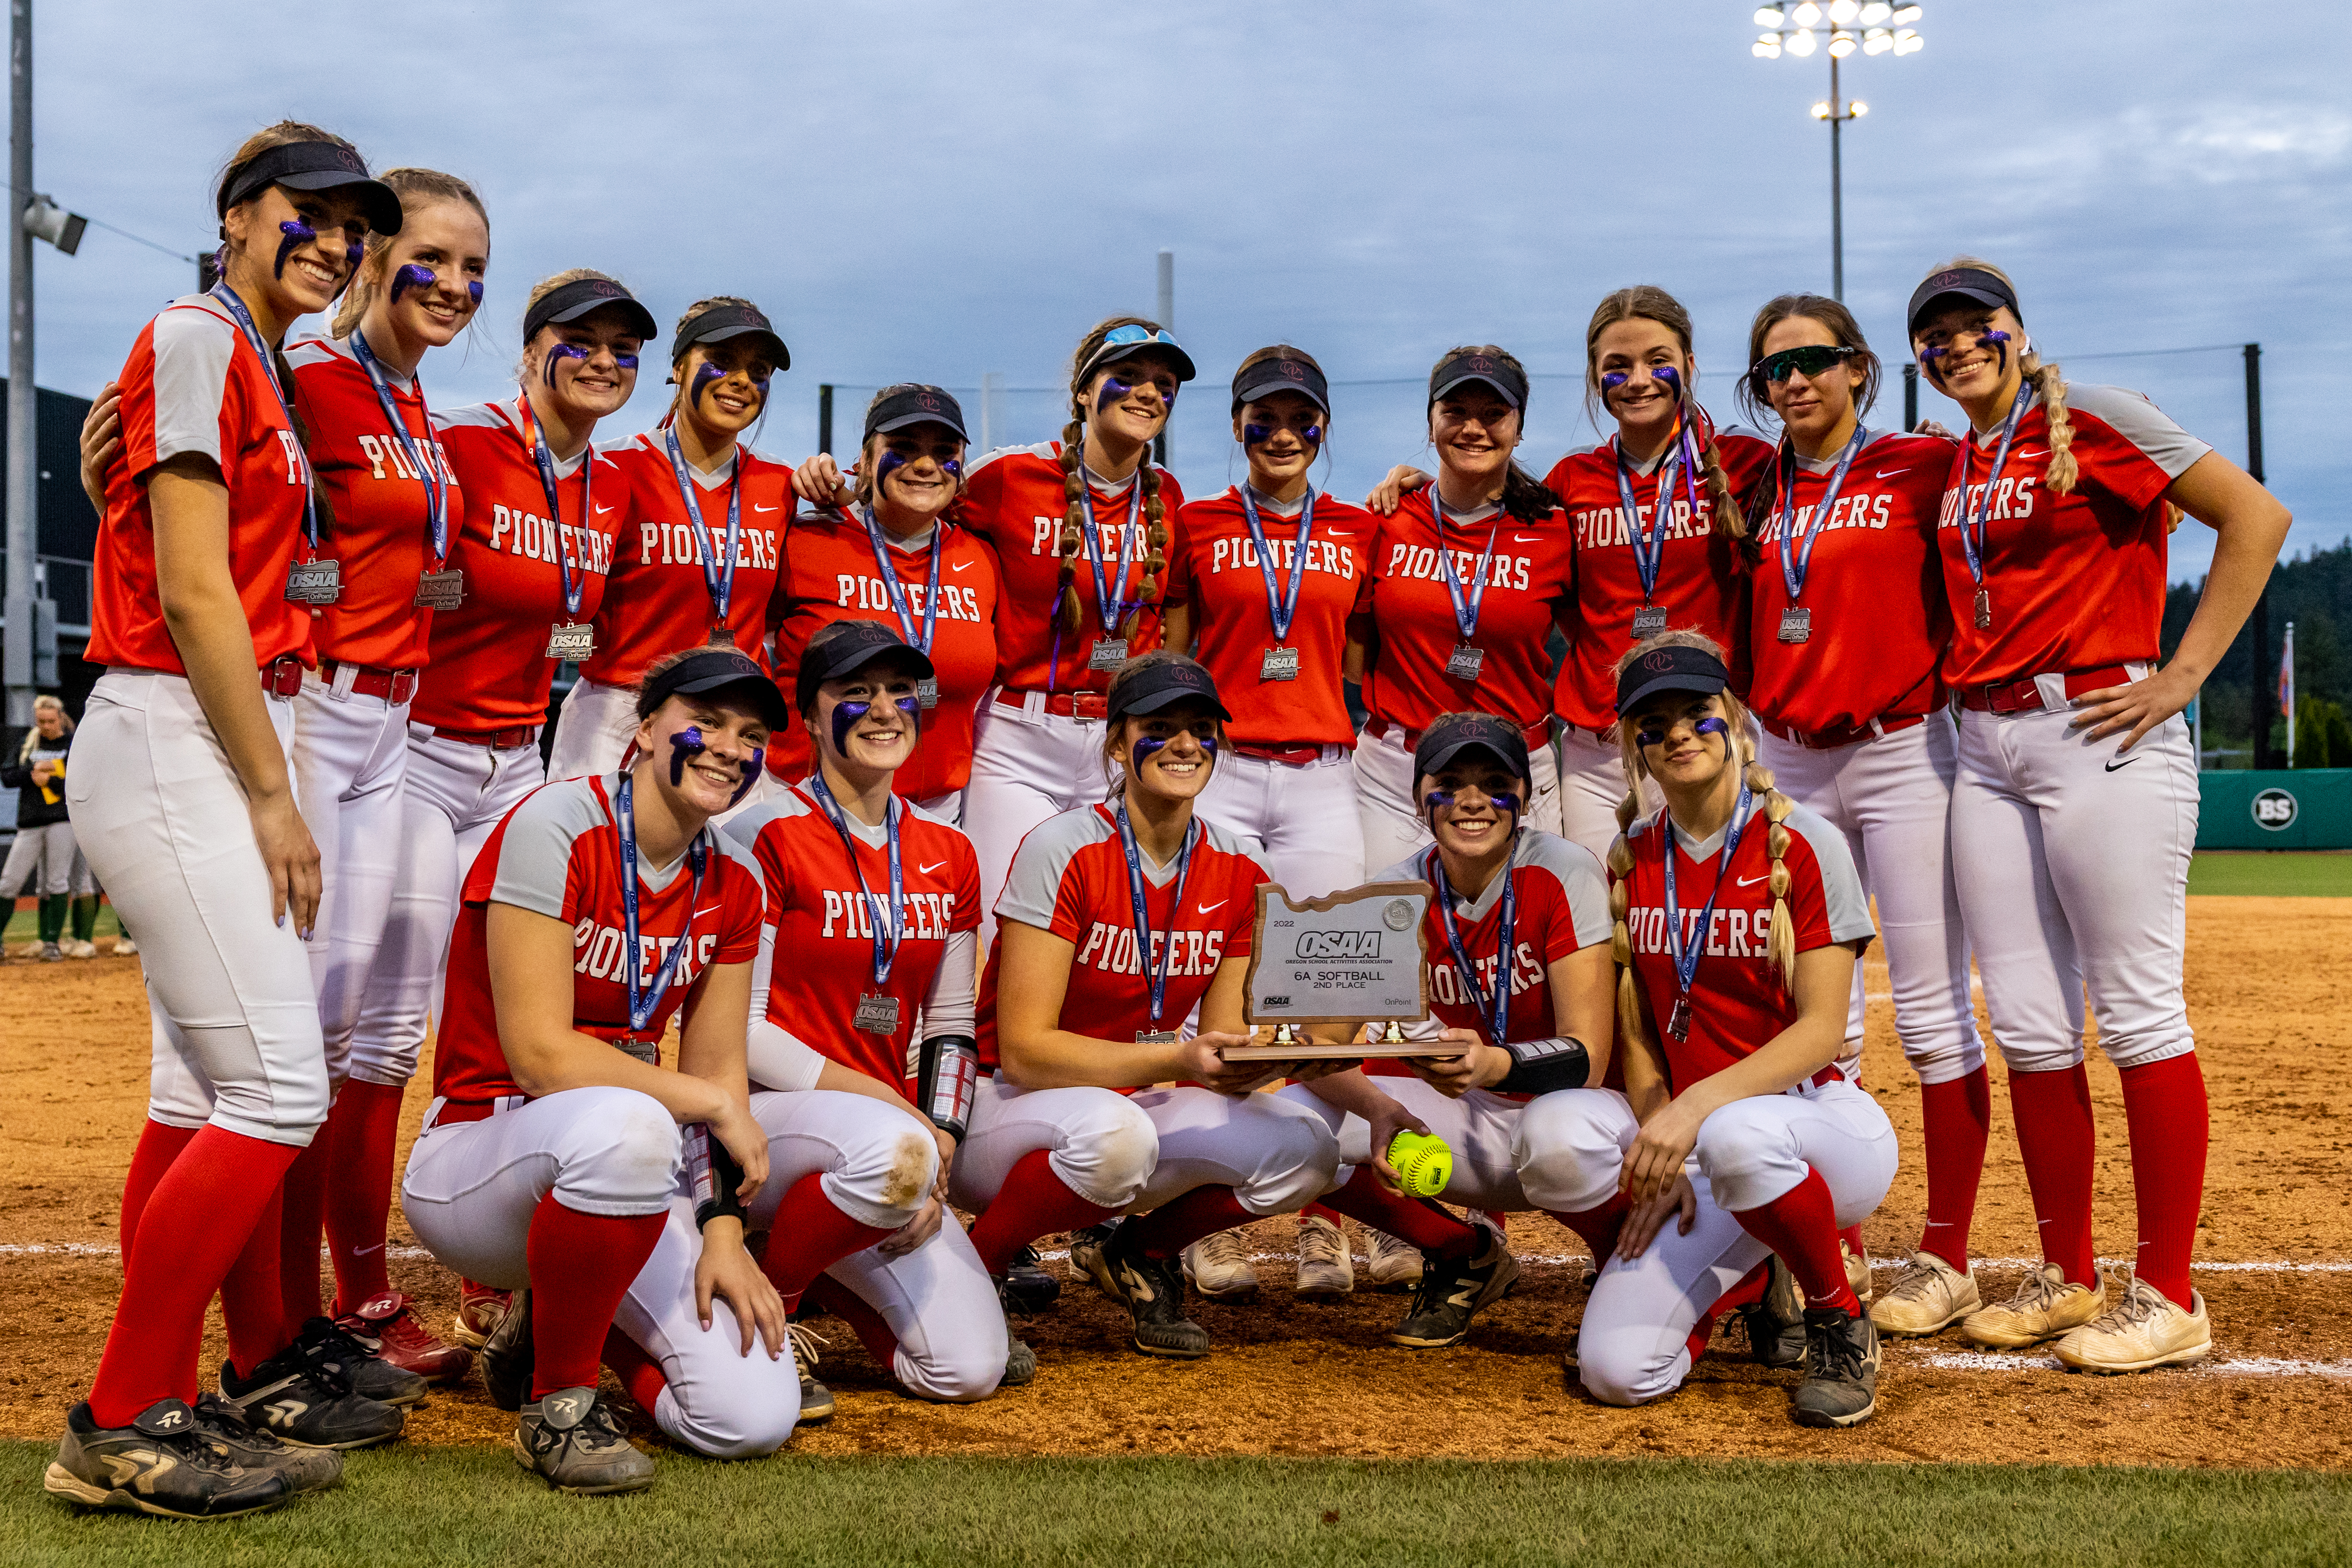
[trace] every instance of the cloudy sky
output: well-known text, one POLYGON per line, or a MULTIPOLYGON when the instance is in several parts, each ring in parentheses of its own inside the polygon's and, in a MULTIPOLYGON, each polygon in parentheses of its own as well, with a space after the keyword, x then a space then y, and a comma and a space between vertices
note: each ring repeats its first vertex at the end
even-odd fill
MULTIPOLYGON (((818 384, 835 382, 851 437, 867 388, 895 379, 1052 388, 1078 334, 1105 313, 1152 308, 1156 251, 1177 253, 1177 328, 1204 372, 1175 416, 1174 467, 1196 493, 1237 473, 1222 387, 1243 353, 1284 339, 1315 353, 1340 386, 1328 484, 1348 496, 1424 449, 1419 383, 1449 343, 1500 342, 1539 374, 1528 438, 1535 468, 1591 435, 1579 386, 1583 324, 1602 292, 1638 280, 1671 289, 1697 317, 1702 394, 1726 419, 1749 314, 1773 292, 1829 285, 1828 133, 1807 111, 1826 90, 1826 59, 1752 59, 1751 2, 1264 5, 1200 1, 1134 10, 1048 0, 904 0, 890 5, 704 4, 100 5, 37 7, 37 184, 68 206, 187 253, 211 243, 213 177, 245 132, 289 114, 351 136, 377 167, 424 163, 471 179, 490 206, 495 242, 488 303, 468 342, 426 362, 436 405, 495 396, 508 383, 527 285, 554 268, 590 264, 623 276, 665 322, 703 293, 747 293, 780 321, 794 355, 761 445, 790 461, 814 448, 818 384)), ((1846 136, 1847 296, 1882 351, 1899 356, 1903 301, 1927 267, 1962 249, 1995 258, 2019 279, 2029 326, 2074 378, 2143 389, 2189 428, 2242 462, 2247 426, 2239 353, 2149 352, 2262 342, 2269 480, 2298 514, 2292 550, 2352 537, 2352 458, 2335 425, 2352 388, 2346 283, 2352 275, 2352 22, 2320 0, 2243 7, 1927 0, 1919 54, 1853 60, 1844 83, 1871 110, 1846 136)), ((190 283, 188 264, 96 228, 75 258, 40 255, 39 381, 87 395, 118 366, 143 319, 190 283)), ((1059 395, 1013 391, 1003 403, 1014 438, 1052 434, 1059 395)), ((2175 539, 2175 576, 2201 573, 2210 535, 2192 523, 2175 539)), ((611 433, 651 424, 663 398, 650 375, 611 433)))

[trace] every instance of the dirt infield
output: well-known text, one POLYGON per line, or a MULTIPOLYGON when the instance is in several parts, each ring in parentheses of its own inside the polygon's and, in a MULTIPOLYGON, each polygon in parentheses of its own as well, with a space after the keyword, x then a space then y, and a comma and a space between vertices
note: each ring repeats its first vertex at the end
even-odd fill
MULTIPOLYGON (((1720 1337, 1680 1395, 1640 1411, 1594 1406, 1562 1372, 1559 1354, 1583 1303, 1581 1244, 1546 1218, 1514 1216, 1513 1247, 1530 1261, 1517 1293, 1483 1315, 1468 1346, 1433 1354, 1392 1349, 1381 1338, 1402 1300, 1369 1294, 1320 1305, 1290 1295, 1287 1222, 1255 1227, 1263 1295, 1255 1306, 1198 1306, 1217 1352, 1189 1366, 1147 1361, 1122 1349, 1119 1311, 1073 1280, 1055 1310, 1017 1325, 1041 1355, 1037 1383, 976 1406, 934 1406, 902 1397, 839 1322, 814 1324, 832 1343, 821 1371, 840 1399, 838 1417, 793 1439, 811 1454, 1223 1453, 1381 1457, 1532 1458, 1643 1455, 2352 1468, 2352 1195, 2343 1181, 2352 1143, 2352 1090, 2343 1082, 2342 955, 2352 944, 2352 900, 2205 897, 2189 900, 2189 999, 2213 1105, 2213 1155, 2196 1275, 2216 1323, 2210 1368, 2106 1381, 2069 1376, 2037 1358, 1979 1357, 1953 1334, 1889 1349, 1877 1419, 1850 1434, 1804 1431, 1785 1419, 1785 1374, 1746 1363, 1736 1330, 1720 1337)), ((107 959, 61 966, 12 962, 0 970, 0 1069, 16 1088, 0 1114, 0 1436, 47 1437, 89 1384, 120 1278, 112 1246, 121 1181, 144 1110, 148 1027, 135 961, 107 959)), ((1865 1078, 1903 1134, 1906 1162, 1886 1205, 1864 1229, 1874 1256, 1897 1257, 1912 1240, 1923 1200, 1917 1087, 1899 1059, 1888 1002, 1874 1001, 1865 1078)), ((1999 1081, 1990 1160, 1975 1233, 1982 1283, 2003 1293, 2034 1245, 2034 1226, 1999 1081)), ((2095 1055, 2090 1075, 2101 1134, 2096 1238, 2103 1257, 2128 1257, 2134 1237, 2116 1074, 2095 1055)), ((411 1441, 488 1444, 511 1429, 476 1384, 436 1397, 410 1419, 411 1441)), ((445 1320, 455 1282, 422 1255, 394 1213, 393 1278, 445 1320)), ((420 1080, 405 1107, 411 1134, 427 1100, 420 1080)), ((216 1312, 207 1354, 220 1354, 216 1312)))

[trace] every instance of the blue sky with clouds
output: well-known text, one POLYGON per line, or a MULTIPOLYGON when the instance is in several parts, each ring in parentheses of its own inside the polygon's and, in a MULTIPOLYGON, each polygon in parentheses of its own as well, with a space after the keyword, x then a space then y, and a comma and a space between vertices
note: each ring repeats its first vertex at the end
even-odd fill
MULTIPOLYGON (((1828 133, 1807 111, 1826 89, 1826 61, 1750 58, 1752 2, 1264 5, 1210 1, 1129 10, 1071 3, 730 4, 77 5, 37 0, 37 184, 68 206, 191 252, 211 242, 211 180, 243 133, 288 113, 341 131, 379 166, 421 163, 474 181, 494 219, 489 301, 467 342, 427 360, 425 381, 436 405, 497 395, 508 384, 524 289, 556 268, 592 264, 623 276, 665 322, 703 293, 747 293, 780 321, 794 355, 760 444, 790 461, 814 448, 818 384, 836 382, 851 434, 865 388, 893 379, 1051 387, 1078 334, 1105 313, 1151 309, 1157 249, 1177 252, 1177 329, 1203 369, 1173 424, 1176 471, 1198 493, 1237 473, 1223 386, 1243 353, 1285 339, 1319 357, 1339 388, 1329 485, 1349 496, 1424 448, 1418 382, 1450 343, 1497 341, 1538 372, 1526 450, 1537 471, 1591 434, 1579 385, 1583 323, 1603 291, 1638 280, 1668 287, 1696 316, 1702 394, 1727 421, 1748 318, 1773 292, 1829 285, 1828 133)), ((2244 7, 1927 0, 1919 54, 1853 60, 1845 84, 1871 110, 1845 137, 1848 298, 1881 352, 1899 354, 1903 301, 1927 267, 1960 249, 1993 257, 2018 279, 2030 328, 2075 379, 2135 386, 2239 461, 2246 445, 2242 359, 2231 351, 2106 359, 2147 350, 2263 342, 2268 476, 2299 518, 2290 549, 2352 538, 2352 459, 2336 426, 2352 386, 2346 288, 2352 268, 2352 18, 2316 0, 2244 7)), ((187 265, 95 228, 76 258, 39 257, 39 381, 87 395, 119 364, 143 319, 190 283, 187 265)), ((1008 395, 1012 433, 1034 440, 1058 427, 1056 395, 1008 395)), ((2174 575, 2201 573, 2211 536, 2192 522, 2175 538, 2174 575)), ((610 433, 651 424, 663 402, 651 375, 610 433)))

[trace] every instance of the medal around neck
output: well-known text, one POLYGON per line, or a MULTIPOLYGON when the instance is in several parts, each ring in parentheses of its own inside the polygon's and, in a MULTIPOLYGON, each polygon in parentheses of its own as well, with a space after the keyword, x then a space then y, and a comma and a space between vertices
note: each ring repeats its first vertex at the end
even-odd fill
POLYGON ((1246 1016, 1252 1026, 1273 1025, 1276 1037, 1268 1044, 1229 1048, 1222 1054, 1228 1061, 1413 1057, 1460 1054, 1458 1046, 1433 1050, 1428 1040, 1406 1040, 1402 1026, 1428 1019, 1425 918, 1434 889, 1422 879, 1370 883, 1298 904, 1274 883, 1258 886, 1254 942, 1246 979, 1246 1016), (1356 1022, 1384 1023, 1386 1038, 1374 1044, 1321 1045, 1297 1037, 1297 1025, 1356 1022))

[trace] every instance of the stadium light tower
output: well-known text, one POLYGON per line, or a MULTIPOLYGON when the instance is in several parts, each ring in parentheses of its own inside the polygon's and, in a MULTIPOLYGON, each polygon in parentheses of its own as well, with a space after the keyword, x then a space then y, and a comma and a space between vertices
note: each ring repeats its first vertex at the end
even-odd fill
POLYGON ((1812 116, 1828 123, 1832 132, 1833 297, 1843 300, 1842 129, 1844 122, 1866 115, 1867 104, 1842 98, 1840 62, 1858 50, 1866 55, 1916 53, 1923 45, 1917 27, 1923 7, 1916 4, 1894 5, 1883 0, 1832 0, 1826 5, 1811 0, 1766 5, 1754 11, 1753 23, 1763 30, 1750 47, 1758 58, 1808 58, 1820 49, 1830 58, 1830 97, 1812 105, 1812 116))

